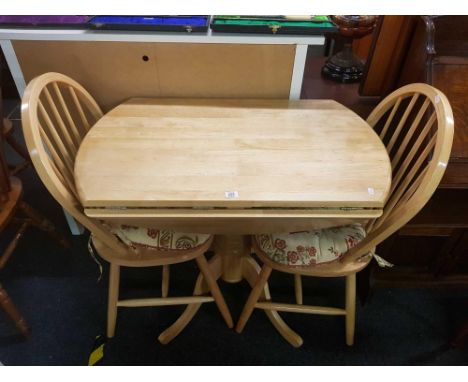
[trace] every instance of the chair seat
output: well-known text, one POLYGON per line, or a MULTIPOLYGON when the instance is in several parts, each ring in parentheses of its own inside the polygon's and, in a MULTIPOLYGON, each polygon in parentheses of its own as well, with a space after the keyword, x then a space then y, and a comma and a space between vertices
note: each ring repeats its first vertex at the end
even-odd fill
POLYGON ((186 250, 195 248, 200 246, 207 242, 210 238, 212 236, 208 234, 184 233, 166 230, 162 230, 155 228, 136 227, 134 226, 122 225, 118 228, 113 228, 112 230, 114 234, 120 238, 123 242, 132 247, 142 246, 149 249, 162 250, 186 250))
POLYGON ((353 224, 344 226, 310 231, 276 234, 264 234, 256 235, 255 238, 260 249, 272 260, 277 263, 290 266, 314 266, 320 264, 332 262, 338 259, 365 238, 366 233, 363 227, 359 224, 353 224))

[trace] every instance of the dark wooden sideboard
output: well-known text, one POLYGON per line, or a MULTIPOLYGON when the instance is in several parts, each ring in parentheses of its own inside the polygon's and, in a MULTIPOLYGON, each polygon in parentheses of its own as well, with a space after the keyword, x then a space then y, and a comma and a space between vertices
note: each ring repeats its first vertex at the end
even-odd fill
POLYGON ((468 37, 468 16, 446 16, 430 17, 408 16, 389 16, 392 20, 385 20, 386 16, 381 21, 367 65, 367 76, 361 85, 361 95, 379 95, 384 96, 396 88, 411 82, 427 82, 443 91, 450 101, 454 112, 455 132, 452 152, 446 173, 438 189, 428 204, 412 221, 377 248, 377 253, 396 265, 390 269, 381 269, 376 266, 370 267, 360 278, 360 296, 365 301, 370 291, 369 286, 423 287, 453 287, 468 286, 468 37), (380 66, 383 57, 392 57, 393 66, 380 66), (391 36, 394 25, 399 25, 398 33, 391 36), (384 46, 381 41, 391 42, 384 46))

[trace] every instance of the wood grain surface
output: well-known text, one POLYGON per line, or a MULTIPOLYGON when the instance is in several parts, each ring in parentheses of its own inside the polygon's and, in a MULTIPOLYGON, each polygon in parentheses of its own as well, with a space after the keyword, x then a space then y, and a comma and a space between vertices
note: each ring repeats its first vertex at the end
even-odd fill
POLYGON ((97 122, 84 139, 75 162, 75 179, 78 192, 84 207, 225 207, 229 208, 282 207, 290 208, 325 207, 381 208, 389 190, 391 179, 390 163, 386 150, 378 137, 365 121, 343 106, 331 100, 306 100, 302 101, 266 100, 132 99, 114 109, 97 122))

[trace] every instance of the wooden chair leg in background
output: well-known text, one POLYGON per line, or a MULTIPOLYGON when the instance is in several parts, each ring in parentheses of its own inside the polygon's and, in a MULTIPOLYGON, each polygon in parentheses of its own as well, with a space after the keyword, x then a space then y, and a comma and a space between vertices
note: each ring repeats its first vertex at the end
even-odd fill
POLYGON ((9 259, 16 248, 20 240, 23 236, 30 224, 28 221, 24 221, 16 233, 14 237, 9 243, 7 247, 4 251, 0 257, 0 269, 2 269, 6 264, 9 259))
POLYGON ((255 307, 255 305, 259 299, 268 280, 272 272, 272 268, 266 265, 264 265, 258 277, 258 281, 252 290, 246 303, 244 307, 238 322, 236 326, 236 330, 239 334, 242 332, 255 307))
POLYGON ((356 273, 346 276, 346 316, 346 342, 348 346, 352 346, 354 343, 355 321, 356 301, 356 273))
POLYGON ((45 232, 61 246, 66 249, 72 248, 70 242, 62 235, 57 231, 53 223, 52 223, 29 205, 25 202, 21 201, 19 205, 20 211, 30 219, 32 224, 41 230, 45 232))
POLYGON ((23 162, 13 167, 10 171, 10 175, 13 176, 17 174, 28 167, 31 163, 31 161, 27 152, 16 140, 13 136, 14 135, 10 135, 6 137, 6 140, 11 147, 25 160, 23 162))
POLYGON ((18 165, 13 167, 9 172, 11 176, 13 176, 26 168, 31 164, 31 160, 29 154, 23 145, 17 142, 13 134, 13 125, 11 120, 4 118, 3 121, 3 131, 4 137, 6 141, 16 153, 24 159, 24 161, 18 165))
POLYGON ((0 283, 0 306, 12 320, 17 328, 21 333, 24 337, 29 338, 30 336, 30 330, 25 320, 17 309, 14 305, 7 293, 5 289, 4 290, 0 283))
POLYGON ((107 325, 107 338, 113 338, 115 334, 116 323, 117 315, 117 306, 119 294, 120 270, 120 266, 111 263, 110 266, 109 282, 108 297, 108 302, 107 325))

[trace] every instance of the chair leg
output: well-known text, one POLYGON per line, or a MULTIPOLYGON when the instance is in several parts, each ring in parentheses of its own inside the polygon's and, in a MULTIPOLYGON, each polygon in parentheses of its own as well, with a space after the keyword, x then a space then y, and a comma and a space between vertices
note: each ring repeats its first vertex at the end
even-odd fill
MULTIPOLYGON (((201 302, 196 304, 189 304, 179 318, 171 326, 161 333, 158 339, 162 344, 167 344, 175 338, 191 321, 201 306, 201 302)), ((222 275, 222 263, 220 255, 215 255, 209 262, 210 270, 216 280, 222 275)), ((209 289, 202 273, 200 273, 197 279, 194 290, 193 295, 196 296, 208 293, 209 289)))
MULTIPOLYGON (((271 310, 263 310, 272 324, 284 339, 294 347, 298 347, 302 346, 303 342, 302 338, 288 326, 277 311, 271 310)), ((252 257, 244 259, 243 264, 243 273, 251 288, 253 288, 257 282, 261 269, 257 262, 252 257)), ((266 283, 260 298, 268 302, 271 301, 271 297, 268 285, 266 283)))
POLYGON ((25 320, 17 309, 14 305, 7 293, 5 289, 4 290, 0 283, 0 306, 12 320, 19 331, 21 332, 24 337, 29 338, 30 336, 30 330, 25 320))
POLYGON ((16 233, 15 236, 8 245, 7 247, 1 255, 0 253, 0 269, 2 269, 6 264, 9 259, 16 248, 20 240, 23 236, 29 225, 29 221, 24 221, 16 233))
POLYGON ((240 334, 243 330, 254 309, 255 305, 259 299, 263 291, 264 287, 268 280, 272 272, 272 268, 266 265, 264 265, 258 277, 258 279, 250 294, 242 312, 236 327, 236 331, 240 334))
POLYGON ((210 269, 207 261, 204 255, 201 255, 196 258, 197 263, 200 270, 203 275, 205 280, 209 287, 216 304, 226 323, 229 328, 233 328, 233 322, 231 314, 217 283, 210 269))
POLYGON ((300 274, 294 274, 295 287, 295 291, 296 303, 300 305, 304 304, 303 303, 303 298, 302 283, 302 279, 300 274))
POLYGON ((23 162, 16 166, 9 166, 10 170, 10 175, 13 176, 14 176, 28 167, 30 163, 26 161, 23 161, 23 162))
POLYGON ((162 297, 165 298, 168 296, 169 287, 170 277, 170 265, 163 265, 162 268, 162 297))
POLYGON ((346 344, 351 347, 354 343, 355 321, 356 299, 356 274, 352 274, 347 276, 346 277, 346 344))
POLYGON ((57 232, 55 226, 47 219, 34 209, 28 204, 22 201, 19 206, 20 210, 30 219, 32 224, 40 229, 45 232, 55 240, 57 241, 59 245, 66 249, 71 249, 71 244, 64 236, 57 232))
POLYGON ((108 299, 107 329, 107 338, 113 338, 115 333, 116 322, 117 314, 117 305, 119 294, 120 268, 118 265, 111 263, 110 268, 109 282, 108 299))

